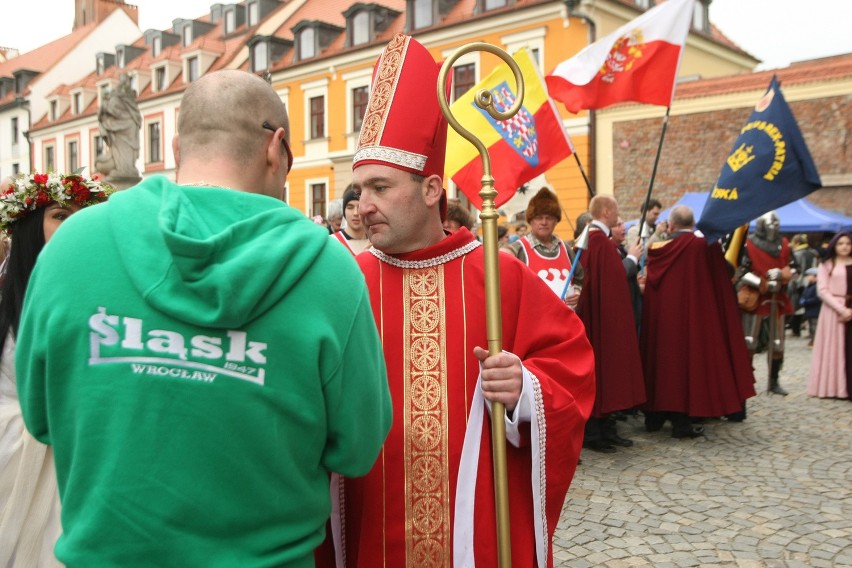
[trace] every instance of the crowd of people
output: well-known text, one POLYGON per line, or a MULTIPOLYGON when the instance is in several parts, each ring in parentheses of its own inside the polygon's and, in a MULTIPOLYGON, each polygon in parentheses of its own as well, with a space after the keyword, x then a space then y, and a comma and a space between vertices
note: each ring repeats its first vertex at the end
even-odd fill
POLYGON ((352 183, 324 220, 310 219, 281 202, 292 159, 287 111, 270 85, 250 72, 231 70, 208 73, 185 90, 175 139, 176 181, 155 175, 117 194, 96 178, 49 173, 18 176, 0 186, 0 230, 10 237, 0 294, 0 566, 195 566, 496 566, 498 553, 491 425, 501 423, 509 488, 511 559, 515 567, 553 566, 552 537, 583 447, 607 454, 634 444, 616 428, 623 413, 642 413, 647 431, 660 431, 669 420, 675 439, 704 435, 696 417, 746 418, 745 401, 755 394, 752 355, 771 352, 774 393, 786 394, 777 377, 783 362, 784 316, 797 310, 815 335, 808 395, 848 398, 852 273, 852 234, 837 234, 823 259, 794 274, 799 243, 791 249, 770 213, 744 246, 740 269, 733 275, 718 244, 709 245, 695 232, 692 210, 681 206, 659 221, 660 202, 648 202, 647 226, 626 234, 616 198, 598 194, 578 221, 575 241, 565 243, 554 233, 563 213, 555 194, 545 187, 530 199, 524 223, 500 231, 501 324, 497 340, 486 332, 486 257, 469 210, 447 197, 443 178, 447 125, 434 94, 439 69, 429 52, 413 38, 398 33, 378 57, 371 99, 353 160, 352 183))

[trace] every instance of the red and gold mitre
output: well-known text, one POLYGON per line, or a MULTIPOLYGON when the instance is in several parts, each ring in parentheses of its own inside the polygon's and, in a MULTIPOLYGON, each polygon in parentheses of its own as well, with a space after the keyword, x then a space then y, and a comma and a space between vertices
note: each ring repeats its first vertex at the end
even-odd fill
MULTIPOLYGON (((381 164, 424 176, 438 175, 443 178, 448 124, 439 106, 436 88, 440 68, 426 48, 411 37, 400 33, 395 36, 384 49, 375 66, 368 107, 363 120, 352 169, 365 164, 381 164)), ((449 96, 449 83, 446 90, 449 96)))

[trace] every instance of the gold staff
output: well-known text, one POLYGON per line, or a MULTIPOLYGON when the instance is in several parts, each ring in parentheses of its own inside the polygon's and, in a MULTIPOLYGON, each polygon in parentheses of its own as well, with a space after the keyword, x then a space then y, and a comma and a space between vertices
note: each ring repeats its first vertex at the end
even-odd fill
MULTIPOLYGON (((438 79, 437 90, 440 107, 449 124, 463 137, 473 144, 481 155, 483 171, 480 195, 483 204, 481 214, 484 250, 486 313, 486 323, 489 354, 494 355, 502 353, 502 323, 500 293, 499 256, 497 229, 498 213, 494 204, 497 193, 494 187, 489 154, 483 143, 459 123, 452 114, 445 92, 446 77, 453 64, 460 56, 473 51, 484 51, 494 54, 506 62, 513 72, 517 87, 517 95, 514 104, 506 112, 500 112, 494 107, 492 93, 486 89, 480 89, 475 95, 475 104, 497 120, 507 120, 516 114, 522 106, 524 95, 524 82, 519 66, 504 50, 483 42, 474 42, 458 48, 443 64, 438 79)), ((492 402, 492 445, 497 525, 498 559, 500 568, 510 568, 511 564, 505 425, 505 409, 502 403, 492 402)))

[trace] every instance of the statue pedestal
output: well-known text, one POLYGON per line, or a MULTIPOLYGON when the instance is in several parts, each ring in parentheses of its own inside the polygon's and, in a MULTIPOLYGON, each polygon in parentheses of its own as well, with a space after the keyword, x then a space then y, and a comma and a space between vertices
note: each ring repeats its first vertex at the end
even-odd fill
POLYGON ((138 175, 114 175, 110 174, 103 180, 117 190, 124 190, 137 184, 143 179, 138 175))

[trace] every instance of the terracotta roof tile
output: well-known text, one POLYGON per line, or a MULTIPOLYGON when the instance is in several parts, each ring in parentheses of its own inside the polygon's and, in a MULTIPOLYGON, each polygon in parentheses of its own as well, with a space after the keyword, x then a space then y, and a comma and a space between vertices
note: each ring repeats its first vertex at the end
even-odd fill
POLYGON ((764 89, 768 86, 772 76, 776 74, 782 86, 789 86, 852 77, 852 53, 795 63, 788 67, 700 80, 678 84, 676 91, 676 100, 719 95, 760 89, 764 89))
POLYGON ((69 34, 35 49, 12 58, 0 64, 0 77, 12 77, 15 71, 26 69, 42 73, 48 70, 58 63, 72 48, 95 29, 100 24, 93 22, 75 30, 69 34))

